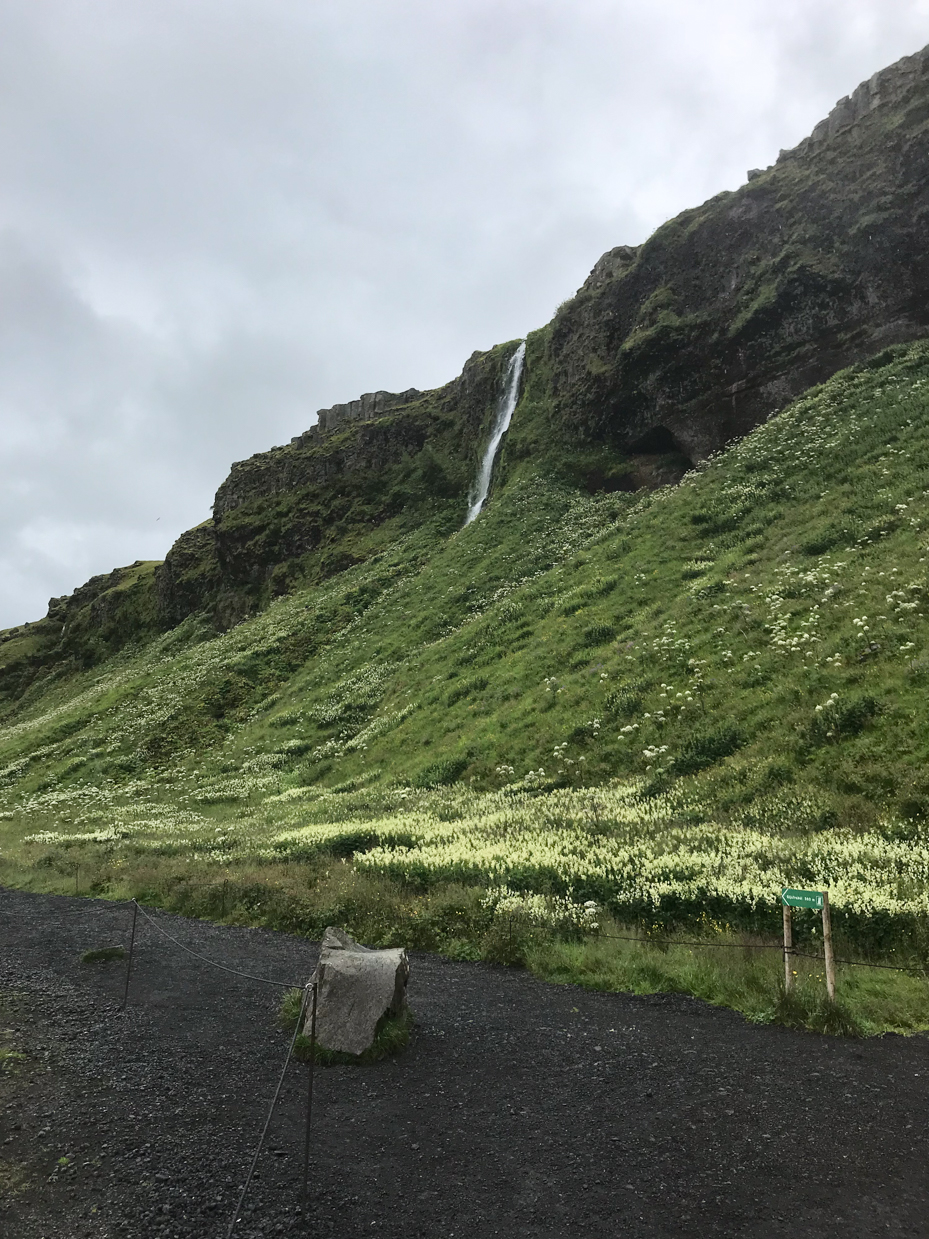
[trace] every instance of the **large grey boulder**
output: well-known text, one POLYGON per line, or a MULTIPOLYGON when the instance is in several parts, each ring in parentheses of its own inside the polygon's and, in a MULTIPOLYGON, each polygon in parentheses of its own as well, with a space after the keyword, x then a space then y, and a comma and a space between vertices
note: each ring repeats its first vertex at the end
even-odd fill
POLYGON ((401 948, 375 950, 357 943, 349 934, 335 927, 328 927, 323 938, 318 966, 312 978, 318 985, 316 1041, 326 1049, 360 1055, 372 1045, 378 1022, 384 1014, 399 1015, 405 1011, 409 964, 406 951, 401 948))

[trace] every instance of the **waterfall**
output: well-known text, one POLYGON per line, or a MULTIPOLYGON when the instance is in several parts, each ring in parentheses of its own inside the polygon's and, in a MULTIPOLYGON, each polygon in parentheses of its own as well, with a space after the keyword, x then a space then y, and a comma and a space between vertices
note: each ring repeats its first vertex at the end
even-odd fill
POLYGON ((471 500, 465 522, 468 526, 479 514, 488 496, 495 457, 501 441, 509 426, 519 393, 519 387, 526 351, 526 343, 524 340, 510 359, 507 368, 503 390, 498 403, 490 438, 471 491, 471 500))

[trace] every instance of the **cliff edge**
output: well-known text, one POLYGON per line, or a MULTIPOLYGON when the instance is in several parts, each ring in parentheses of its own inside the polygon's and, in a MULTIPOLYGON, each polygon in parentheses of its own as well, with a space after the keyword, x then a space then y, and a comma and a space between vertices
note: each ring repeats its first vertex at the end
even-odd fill
MULTIPOLYGON (((691 466, 767 419, 802 391, 885 347, 929 334, 929 47, 875 74, 844 99, 810 135, 767 169, 752 169, 746 184, 672 218, 639 246, 618 245, 599 259, 584 284, 528 342, 523 390, 495 472, 496 486, 523 468, 552 472, 586 489, 632 489, 675 481, 691 466)), ((0 635, 0 692, 17 695, 51 666, 94 662, 125 644, 199 614, 214 628, 227 628, 300 582, 324 579, 377 553, 406 531, 431 523, 438 537, 450 533, 463 522, 469 488, 490 424, 512 342, 472 356, 457 379, 435 391, 375 392, 319 412, 316 424, 287 444, 235 464, 216 494, 212 519, 180 537, 162 565, 132 565, 53 602, 44 621, 0 635)))

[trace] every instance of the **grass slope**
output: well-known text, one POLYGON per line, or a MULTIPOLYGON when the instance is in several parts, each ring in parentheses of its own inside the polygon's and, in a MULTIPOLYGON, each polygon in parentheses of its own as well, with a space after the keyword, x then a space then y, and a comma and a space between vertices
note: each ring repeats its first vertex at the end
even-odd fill
MULTIPOLYGON (((594 961, 570 963, 571 974, 630 981, 628 968, 605 969, 590 923, 635 925, 647 935, 685 930, 762 937, 776 932, 780 884, 829 885, 843 949, 920 960, 926 940, 929 792, 925 716, 929 405, 929 345, 897 348, 837 376, 674 487, 647 494, 586 495, 523 460, 510 460, 505 483, 479 521, 449 537, 438 519, 328 582, 281 598, 261 614, 217 638, 194 619, 146 646, 33 690, 9 712, 0 731, 0 879, 50 889, 74 884, 112 895, 134 893, 201 913, 314 932, 328 921, 348 922, 363 937, 526 961, 559 974, 550 935, 594 961)), ((870 1005, 861 1027, 929 1025, 929 1008, 916 981, 882 1026, 870 1005)), ((760 1018, 747 977, 705 987, 760 1018)), ((658 970, 669 987, 704 992, 676 966, 658 970)))

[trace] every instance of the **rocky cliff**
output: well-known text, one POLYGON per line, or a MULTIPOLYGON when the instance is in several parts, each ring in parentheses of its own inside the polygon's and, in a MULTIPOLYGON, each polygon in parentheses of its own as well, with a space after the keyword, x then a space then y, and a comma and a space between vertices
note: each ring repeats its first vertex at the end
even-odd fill
MULTIPOLYGON (((564 469, 587 460, 573 475, 583 484, 627 486, 673 481, 687 467, 758 424, 804 389, 888 344, 923 336, 929 321, 929 48, 873 76, 770 168, 751 171, 749 182, 673 219, 639 247, 617 246, 601 258, 576 296, 561 307, 550 325, 530 335, 524 400, 514 416, 507 452, 511 465, 523 458, 564 469)), ((303 575, 327 575, 366 553, 355 533, 444 502, 462 507, 511 344, 471 358, 458 379, 436 392, 374 393, 318 413, 318 424, 289 444, 235 465, 216 495, 213 525, 198 532, 202 588, 183 587, 179 563, 190 558, 190 534, 170 554, 159 582, 159 606, 170 623, 221 590, 239 597, 230 614, 303 575), (428 450, 430 481, 424 485, 407 466, 428 450)))
MULTIPOLYGON (((794 150, 782 151, 771 168, 751 170, 747 183, 669 221, 640 246, 617 246, 598 260, 585 284, 528 343, 524 390, 509 432, 496 484, 521 467, 553 470, 589 489, 661 484, 761 422, 807 387, 891 344, 923 336, 929 331, 929 54, 929 48, 875 75, 846 98, 794 150)), ((457 379, 436 391, 375 392, 319 412, 317 423, 290 443, 236 464, 216 495, 212 519, 179 539, 158 571, 122 570, 117 581, 100 578, 68 600, 55 600, 40 630, 0 645, 8 681, 21 686, 57 658, 90 661, 154 627, 169 628, 196 611, 225 628, 301 580, 319 580, 376 553, 403 532, 433 521, 437 533, 452 531, 463 520, 469 486, 492 416, 512 342, 472 356, 457 379)))
POLYGON ((772 168, 752 171, 749 182, 669 221, 639 248, 619 247, 601 258, 577 296, 563 306, 530 353, 530 363, 544 370, 546 391, 539 393, 562 437, 634 451, 672 445, 696 461, 758 424, 799 392, 886 345, 926 335, 929 308, 929 48, 873 76, 848 97, 793 150, 783 151, 772 168))
POLYGON ((292 439, 290 444, 298 446, 310 446, 317 442, 325 435, 333 432, 346 423, 370 421, 402 406, 410 404, 422 397, 424 393, 412 388, 400 394, 383 391, 363 394, 359 399, 343 404, 337 404, 327 409, 320 409, 317 413, 317 423, 302 434, 292 439))
POLYGON ((300 579, 322 579, 368 557, 401 531, 432 518, 451 531, 463 518, 468 486, 497 397, 504 367, 515 342, 471 356, 459 377, 442 388, 425 393, 412 389, 398 395, 380 391, 320 412, 318 424, 285 445, 235 464, 215 496, 212 521, 183 536, 171 551, 158 575, 158 608, 166 623, 175 623, 194 610, 209 608, 219 626, 227 626, 300 579))

